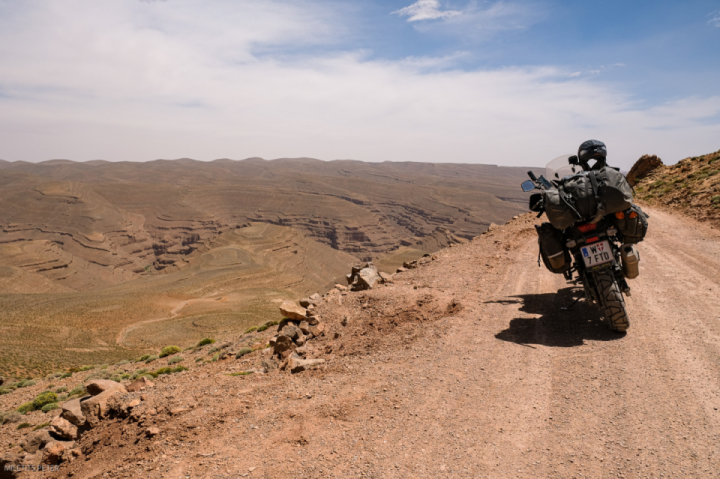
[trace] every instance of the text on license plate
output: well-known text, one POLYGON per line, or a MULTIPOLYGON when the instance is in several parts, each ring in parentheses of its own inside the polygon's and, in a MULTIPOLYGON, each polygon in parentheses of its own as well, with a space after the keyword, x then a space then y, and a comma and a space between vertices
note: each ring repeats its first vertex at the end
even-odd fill
POLYGON ((586 267, 591 268, 607 263, 612 262, 613 258, 611 249, 608 241, 602 241, 581 247, 581 250, 586 267))

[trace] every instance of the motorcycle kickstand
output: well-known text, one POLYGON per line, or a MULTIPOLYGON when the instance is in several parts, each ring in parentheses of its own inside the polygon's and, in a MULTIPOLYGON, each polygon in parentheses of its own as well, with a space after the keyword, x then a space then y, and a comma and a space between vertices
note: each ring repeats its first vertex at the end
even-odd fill
POLYGON ((582 296, 579 296, 581 297, 576 298, 571 304, 566 307, 561 307, 560 309, 563 311, 568 311, 574 307, 582 298, 582 296))

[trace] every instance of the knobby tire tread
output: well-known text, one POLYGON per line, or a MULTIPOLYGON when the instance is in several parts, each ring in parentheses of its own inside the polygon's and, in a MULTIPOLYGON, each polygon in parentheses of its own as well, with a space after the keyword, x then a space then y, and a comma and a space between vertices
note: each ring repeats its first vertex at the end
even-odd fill
POLYGON ((630 327, 624 299, 612 274, 608 272, 596 273, 596 280, 598 292, 602 300, 603 304, 605 319, 610 329, 619 332, 624 332, 630 327))

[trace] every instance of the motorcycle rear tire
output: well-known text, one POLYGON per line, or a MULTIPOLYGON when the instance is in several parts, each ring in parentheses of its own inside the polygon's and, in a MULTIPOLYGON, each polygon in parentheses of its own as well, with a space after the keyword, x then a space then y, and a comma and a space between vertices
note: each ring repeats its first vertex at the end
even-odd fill
POLYGON ((625 332, 630 326, 624 299, 612 273, 608 271, 605 271, 596 273, 595 278, 599 297, 602 303, 606 323, 611 330, 618 332, 625 332))

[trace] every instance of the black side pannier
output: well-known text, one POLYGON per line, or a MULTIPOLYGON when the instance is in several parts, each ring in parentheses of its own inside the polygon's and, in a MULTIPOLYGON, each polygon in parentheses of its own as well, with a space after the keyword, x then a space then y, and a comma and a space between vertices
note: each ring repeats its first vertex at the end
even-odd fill
POLYGON ((613 215, 613 221, 618 230, 618 238, 625 244, 636 244, 642 241, 647 234, 648 226, 647 218, 649 217, 638 205, 633 205, 622 213, 622 218, 618 218, 617 215, 613 215))
POLYGON ((557 189, 550 189, 543 192, 545 211, 552 225, 559 229, 564 229, 579 221, 591 221, 598 216, 603 216, 626 210, 631 207, 633 199, 632 190, 623 174, 612 168, 606 167, 596 171, 584 172, 564 178, 557 189), (600 203, 602 209, 598 209, 600 203))
POLYGON ((562 232, 549 223, 546 222, 536 227, 540 249, 540 253, 544 264, 549 271, 559 274, 569 270, 571 266, 571 257, 569 252, 565 247, 562 232))

